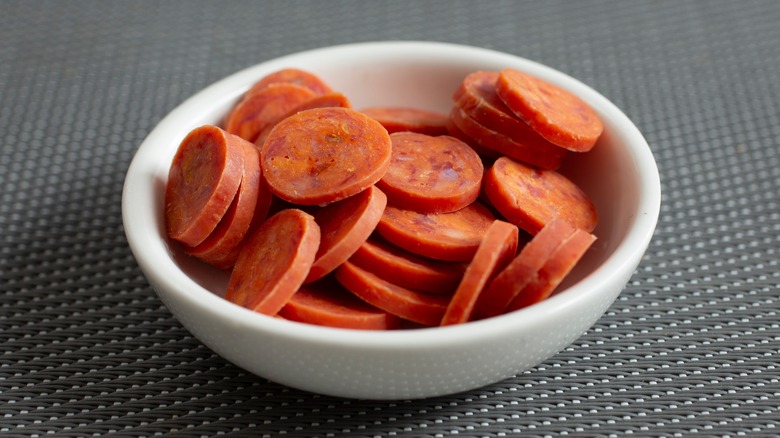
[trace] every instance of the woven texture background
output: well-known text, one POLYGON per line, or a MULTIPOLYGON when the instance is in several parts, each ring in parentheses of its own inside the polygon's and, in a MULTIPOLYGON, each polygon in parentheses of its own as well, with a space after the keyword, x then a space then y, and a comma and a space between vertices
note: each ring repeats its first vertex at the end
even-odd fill
POLYGON ((632 432, 636 436, 751 436, 780 434, 780 256, 780 152, 780 25, 780 2, 616 2, 208 2, 29 2, 1 0, 0 5, 0 436, 88 436, 100 434, 210 436, 221 434, 266 436, 500 436, 518 432, 534 436, 609 436, 632 432), (485 388, 453 396, 414 401, 372 402, 329 398, 291 389, 246 373, 212 353, 175 321, 147 284, 128 249, 122 229, 120 203, 124 173, 143 138, 165 114, 199 89, 240 69, 291 52, 340 43, 392 39, 446 41, 506 51, 550 65, 584 81, 606 95, 632 118, 649 141, 662 174, 663 205, 657 231, 645 258, 626 289, 600 321, 571 346, 532 370, 485 388))

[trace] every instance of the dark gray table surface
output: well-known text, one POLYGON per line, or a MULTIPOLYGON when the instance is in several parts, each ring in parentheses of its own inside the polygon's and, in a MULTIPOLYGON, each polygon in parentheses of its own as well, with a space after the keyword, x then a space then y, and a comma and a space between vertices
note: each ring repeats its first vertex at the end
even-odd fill
POLYGON ((268 436, 498 436, 521 433, 531 436, 686 436, 773 436, 780 432, 779 314, 780 140, 780 3, 771 1, 401 2, 268 2, 150 1, 31 2, 1 0, 0 9, 0 436, 87 436, 100 434, 210 436, 221 434, 268 436), (663 201, 657 232, 635 276, 611 308, 582 338, 546 362, 513 378, 467 393, 425 400, 376 402, 329 398, 291 389, 244 372, 208 350, 172 317, 142 276, 125 242, 119 207, 124 174, 140 142, 164 115, 199 89, 245 67, 282 55, 321 46, 371 40, 423 40, 452 42, 505 51, 550 65, 584 81, 612 100, 632 118, 648 140, 661 170, 663 201))

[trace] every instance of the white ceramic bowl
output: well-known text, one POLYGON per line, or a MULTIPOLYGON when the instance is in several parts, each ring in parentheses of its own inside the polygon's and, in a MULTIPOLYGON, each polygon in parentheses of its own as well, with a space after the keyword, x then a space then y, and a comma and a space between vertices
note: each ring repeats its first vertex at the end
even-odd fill
POLYGON ((478 48, 429 42, 380 42, 355 44, 319 49, 282 57, 245 69, 204 89, 171 112, 145 139, 127 172, 123 195, 123 219, 127 239, 143 273, 174 316, 195 336, 221 356, 252 373, 289 386, 327 395, 374 399, 420 398, 448 394, 476 388, 508 378, 541 362, 573 342, 598 320, 626 285, 650 242, 660 209, 660 183, 656 164, 646 141, 629 119, 605 97, 578 81, 549 67, 512 55, 478 48), (600 223, 594 232, 599 238, 563 286, 564 290, 545 301, 514 313, 457 326, 402 331, 376 332, 325 328, 268 317, 230 303, 221 297, 228 276, 180 254, 165 237, 163 223, 163 193, 170 163, 181 140, 191 129, 204 124, 217 124, 242 94, 260 77, 286 67, 296 67, 316 73, 336 90, 346 93, 356 108, 378 105, 403 105, 449 112, 453 92, 466 74, 478 70, 497 70, 508 67, 526 71, 574 92, 593 107, 605 124, 604 136, 590 153, 572 158, 563 171, 591 196, 600 213, 600 223))

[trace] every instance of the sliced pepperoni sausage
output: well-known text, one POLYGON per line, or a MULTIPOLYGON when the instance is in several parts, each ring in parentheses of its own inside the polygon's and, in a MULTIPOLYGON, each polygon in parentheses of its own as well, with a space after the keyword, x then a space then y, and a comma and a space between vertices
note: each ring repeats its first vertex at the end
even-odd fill
POLYGON ((186 248, 185 252, 221 269, 230 268, 238 255, 236 249, 242 241, 252 222, 258 202, 270 203, 270 197, 266 188, 261 184, 259 160, 259 155, 255 147, 247 142, 238 142, 241 147, 241 154, 243 166, 243 176, 237 193, 230 207, 213 232, 200 244, 191 248, 186 248), (261 190, 265 192, 261 195, 261 190))
POLYGON ((475 320, 503 314, 511 302, 521 291, 528 284, 534 279, 537 273, 555 250, 574 233, 575 229, 564 220, 556 219, 548 224, 523 247, 519 253, 488 285, 478 299, 474 309, 475 320))
POLYGON ((556 145, 576 151, 588 151, 595 145, 603 130, 602 122, 592 108, 575 95, 551 83, 514 69, 504 69, 500 73, 496 83, 497 94, 510 110, 524 120, 540 135, 556 145))
POLYGON ((378 233, 391 242, 406 250, 419 255, 439 260, 452 261, 469 261, 474 255, 485 232, 495 218, 489 210, 478 202, 475 202, 457 212, 437 214, 425 214, 397 208, 388 204, 377 228, 378 233))
POLYGON ((497 72, 475 72, 465 78, 455 95, 456 105, 475 121, 487 129, 510 138, 514 142, 525 146, 531 150, 537 150, 541 153, 547 153, 564 156, 564 151, 559 151, 560 147, 550 142, 535 131, 524 121, 518 117, 505 105, 496 92, 495 84, 499 75, 497 72))
POLYGON ((581 189, 565 176, 553 170, 536 169, 504 157, 497 160, 486 173, 483 183, 485 192, 492 205, 511 222, 534 235, 556 217, 566 221, 576 228, 580 228, 589 232, 594 229, 598 220, 597 212, 593 203, 581 189))
POLYGON ((441 322, 441 326, 465 323, 472 319, 472 314, 475 305, 484 287, 497 271, 503 269, 516 253, 518 242, 518 228, 514 225, 503 221, 497 220, 489 227, 473 259, 467 268, 461 281, 455 293, 450 302, 441 322))
POLYGON ((402 132, 406 131, 419 133, 434 136, 447 134, 447 130, 446 126, 448 117, 444 114, 426 110, 408 107, 374 107, 361 110, 361 112, 376 120, 386 128, 389 133, 402 132))
POLYGON ((304 285, 294 294, 283 308, 279 311, 279 315, 289 320, 330 327, 369 330, 381 330, 394 329, 399 326, 400 319, 395 316, 366 303, 347 291, 337 281, 322 281, 304 285))
POLYGON ((438 295, 429 295, 409 290, 393 284, 350 263, 346 262, 340 266, 336 272, 336 278, 345 287, 359 298, 374 306, 405 319, 429 326, 434 326, 439 324, 449 301, 449 297, 438 295))
POLYGON ((530 142, 516 140, 485 127, 468 115, 462 108, 454 106, 450 114, 452 123, 461 131, 471 138, 484 149, 492 150, 509 157, 544 169, 558 169, 566 155, 566 150, 551 144, 543 145, 530 142))
POLYGON ((248 98, 256 94, 270 85, 282 83, 296 85, 308 89, 317 95, 326 94, 332 91, 330 87, 320 78, 316 75, 304 70, 293 68, 287 68, 272 73, 264 77, 253 85, 244 95, 244 99, 248 98))
POLYGON ((353 253, 365 242, 374 230, 382 216, 387 202, 387 198, 384 193, 373 185, 362 192, 346 199, 330 204, 316 212, 314 217, 321 230, 321 240, 315 261, 307 277, 306 282, 318 280, 335 269, 342 263, 348 260, 353 253))
POLYGON ((228 133, 215 126, 203 126, 190 132, 181 143, 174 157, 169 173, 165 195, 165 223, 168 236, 189 246, 195 246, 201 243, 211 234, 227 211, 237 193, 244 172, 242 154, 244 140, 228 133))
POLYGON ((603 127, 596 113, 579 98, 545 81, 512 69, 469 74, 455 93, 453 110, 448 115, 407 107, 375 107, 356 112, 345 95, 335 92, 315 74, 289 67, 266 76, 254 84, 227 116, 224 129, 208 125, 191 131, 179 147, 171 167, 165 193, 165 225, 167 236, 184 244, 184 251, 223 270, 232 267, 225 298, 239 305, 278 318, 340 328, 367 329, 412 328, 458 324, 522 308, 550 297, 595 240, 591 233, 599 219, 592 201, 571 181, 556 171, 569 151, 586 152, 599 140, 603 127), (532 235, 518 255, 519 227, 532 235), (273 200, 277 201, 273 216, 266 218, 273 200))
POLYGON ((478 154, 464 142, 449 136, 440 136, 436 137, 410 132, 398 132, 390 135, 392 143, 392 156, 388 170, 377 184, 387 195, 389 202, 395 206, 424 213, 446 213, 458 210, 473 202, 479 195, 484 168, 478 154))
POLYGON ((455 289, 463 274, 465 268, 464 264, 444 262, 424 258, 403 250, 377 237, 368 240, 353 254, 349 261, 361 268, 370 272, 385 280, 393 282, 399 286, 423 292, 438 294, 451 294, 455 289))
POLYGON ((447 125, 449 135, 459 139, 474 149, 483 160, 483 167, 486 161, 491 162, 504 155, 494 150, 483 147, 454 124, 452 118, 450 118, 447 125))
POLYGON ((229 115, 227 120, 226 129, 230 132, 239 136, 249 141, 254 142, 259 134, 269 126, 275 123, 283 116, 303 103, 315 97, 314 93, 306 88, 291 84, 282 83, 270 85, 239 102, 229 115))
POLYGON ((252 221, 242 240, 230 251, 206 261, 210 264, 221 269, 228 269, 234 266, 240 252, 246 243, 249 236, 262 225, 268 214, 271 197, 270 191, 261 184, 261 189, 255 209, 252 221))
POLYGON ((334 107, 351 108, 351 103, 347 97, 341 93, 334 92, 316 96, 302 103, 277 119, 269 123, 258 135, 254 142, 256 146, 261 147, 271 130, 278 122, 287 118, 299 112, 316 108, 334 107))
MULTIPOLYGON (((498 72, 486 71, 477 71, 466 76, 454 94, 453 99, 457 106, 462 109, 475 120, 490 129, 507 135, 514 138, 514 128, 518 123, 525 123, 510 111, 496 93, 495 84, 498 77, 498 72)), ((523 135, 519 132, 517 138, 523 135)), ((526 125, 527 129, 531 128, 526 125)))
POLYGON ((290 202, 307 205, 325 204, 341 200, 358 193, 377 182, 384 174, 389 166, 391 154, 391 143, 389 135, 379 123, 354 110, 346 108, 318 108, 300 112, 282 121, 272 129, 261 150, 261 161, 263 174, 271 190, 279 197, 290 202))
POLYGON ((508 307, 508 311, 517 310, 539 302, 549 297, 569 273, 591 245, 596 240, 595 236, 583 230, 578 229, 552 253, 543 266, 534 277, 513 300, 508 307))
POLYGON ((248 238, 254 231, 258 229, 269 215, 270 208, 273 198, 273 196, 262 180, 258 184, 258 195, 256 204, 249 227, 243 238, 232 250, 212 259, 208 261, 212 265, 221 269, 228 269, 234 265, 241 250, 248 238))
POLYGON ((226 299, 242 306, 267 315, 274 315, 282 308, 303 283, 314 261, 320 241, 320 229, 311 215, 295 209, 288 209, 280 212, 265 221, 249 239, 242 249, 230 276, 227 288, 226 299))

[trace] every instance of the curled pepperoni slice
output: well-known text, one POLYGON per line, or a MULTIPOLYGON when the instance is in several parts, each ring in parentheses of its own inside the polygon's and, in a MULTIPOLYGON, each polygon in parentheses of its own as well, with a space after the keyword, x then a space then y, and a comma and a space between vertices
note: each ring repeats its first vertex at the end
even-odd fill
POLYGON ((181 143, 174 157, 169 173, 165 195, 165 225, 168 236, 189 246, 195 246, 201 243, 210 235, 227 211, 237 192, 244 172, 242 154, 244 140, 228 133, 215 126, 203 126, 190 132, 181 143))
POLYGON ((449 136, 440 136, 436 137, 410 132, 402 132, 389 135, 392 142, 392 156, 388 170, 377 184, 387 195, 389 202, 395 206, 424 213, 446 213, 458 210, 473 202, 479 195, 484 168, 478 154, 464 142, 449 136))
POLYGON ((314 261, 320 240, 320 229, 312 216, 297 209, 288 209, 280 212, 265 221, 243 246, 229 279, 226 295, 226 299, 237 304, 263 314, 274 315, 283 307, 303 283, 314 261))
POLYGON ((555 144, 565 148, 581 152, 590 150, 595 144, 603 131, 603 125, 595 111, 577 96, 551 83, 514 69, 503 69, 496 82, 496 93, 511 111, 525 121, 544 138, 555 144))
POLYGON ((228 116, 226 127, 228 131, 241 137, 251 142, 255 141, 258 135, 268 127, 273 125, 282 117, 298 106, 316 96, 313 92, 306 88, 291 84, 282 83, 269 85, 238 103, 228 116))
POLYGON ((518 242, 518 228, 507 222, 496 220, 489 227, 472 261, 468 266, 460 283, 446 310, 441 322, 441 326, 465 323, 472 319, 473 310, 485 286, 497 271, 503 269, 516 253, 518 242))
POLYGON ((464 208, 451 213, 427 214, 401 209, 388 205, 377 227, 377 231, 382 237, 404 249, 418 255, 435 259, 449 261, 470 261, 479 245, 485 232, 495 218, 489 210, 477 201, 464 208))
POLYGON ((336 279, 350 291, 364 301, 376 307, 407 320, 430 326, 434 326, 439 324, 449 301, 449 297, 440 295, 428 295, 406 289, 384 280, 356 266, 349 262, 345 262, 336 272, 336 279))
POLYGON ((314 217, 321 230, 321 240, 315 261, 307 277, 306 282, 318 280, 335 269, 342 263, 348 260, 353 253, 366 241, 373 231, 381 218, 387 203, 387 198, 384 193, 373 185, 362 192, 346 199, 330 204, 316 212, 314 217))
POLYGON ((390 163, 391 145, 389 134, 378 122, 354 110, 346 108, 318 108, 300 112, 282 121, 273 128, 262 147, 261 154, 262 172, 272 192, 284 200, 297 204, 314 205, 331 203, 359 193, 375 183, 384 175, 390 163))
POLYGON ((372 107, 361 110, 361 112, 376 120, 386 128, 389 133, 402 132, 406 131, 435 136, 447 134, 447 115, 435 112, 416 108, 406 107, 372 107))
POLYGON ((484 180, 484 191, 493 206, 508 220, 533 235, 557 217, 564 220, 576 228, 580 228, 590 232, 595 228, 598 218, 596 208, 588 196, 576 185, 563 175, 553 170, 536 169, 504 157, 495 161, 492 167, 486 172, 484 180))

